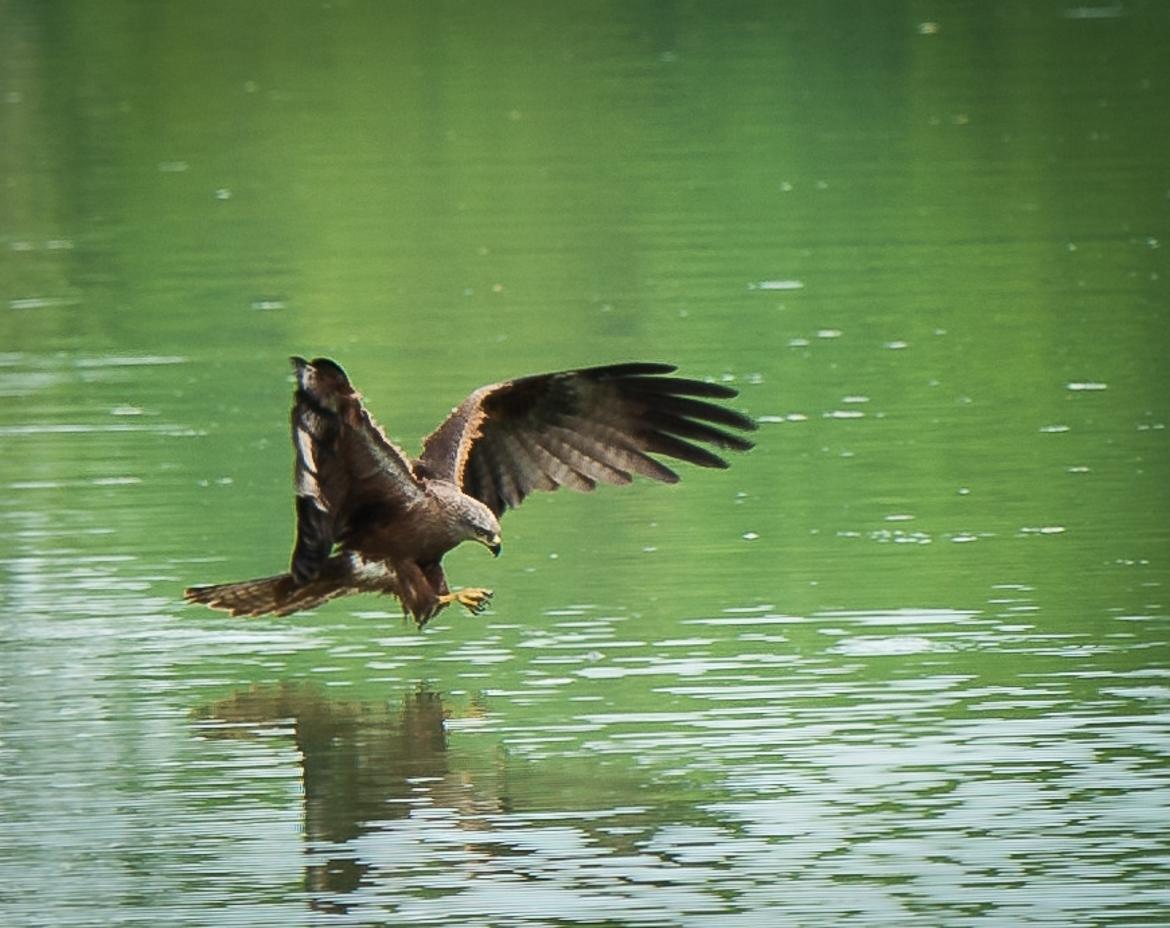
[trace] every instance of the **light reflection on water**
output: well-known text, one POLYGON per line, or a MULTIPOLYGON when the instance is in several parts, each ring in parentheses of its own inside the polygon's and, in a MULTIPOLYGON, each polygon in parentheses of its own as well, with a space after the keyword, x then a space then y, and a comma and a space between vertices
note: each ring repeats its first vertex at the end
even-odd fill
POLYGON ((345 924, 605 923, 715 925, 772 924, 777 912, 798 923, 947 924, 1073 924, 1086 909, 1140 920, 1168 905, 1163 815, 1170 807, 1165 673, 1083 662, 1118 655, 1141 640, 1046 632, 1006 615, 1027 591, 1004 591, 990 613, 936 608, 786 614, 764 604, 678 621, 666 636, 634 615, 577 604, 526 624, 486 617, 480 625, 378 634, 393 618, 354 615, 341 627, 315 621, 257 622, 180 617, 138 556, 102 555, 8 559, 5 610, 23 618, 6 631, 5 705, 17 711, 5 728, 5 847, 20 847, 20 866, 54 871, 54 901, 8 907, 23 925, 80 922, 88 905, 125 906, 161 922, 198 921, 225 901, 242 899, 240 924, 297 924, 318 916, 345 924), (1029 675, 982 673, 967 661, 983 651, 1033 667, 1029 675), (230 682, 248 676, 282 681, 239 688, 230 682), (176 885, 193 888, 180 903, 171 898, 176 885))
MULTIPOLYGON (((57 898, 44 911, 68 922, 91 903, 138 897, 143 913, 183 921, 236 896, 248 901, 239 924, 294 924, 325 915, 340 924, 533 924, 770 925, 779 913, 794 923, 938 924, 1076 924, 1086 910, 1154 921, 1169 902, 1163 821, 1170 799, 1164 772, 1170 751, 1167 671, 1079 668, 1063 639, 970 610, 827 611, 800 617, 753 605, 679 623, 677 638, 631 637, 635 619, 585 606, 557 610, 545 628, 489 622, 468 636, 394 634, 372 644, 303 622, 191 623, 134 578, 136 558, 97 555, 65 566, 10 560, 7 600, 31 620, 51 606, 58 617, 10 631, 6 651, 31 671, 7 679, 5 701, 22 712, 6 734, 6 846, 21 846, 29 865, 58 867, 57 898), (1054 668, 996 682, 962 661, 980 650, 1057 658, 1054 668), (243 666, 280 676, 298 652, 313 656, 298 679, 230 688, 243 666), (415 675, 452 666, 448 697, 415 675), (266 907, 253 887, 297 885, 266 907), (196 891, 179 904, 156 898, 178 882, 196 891), (355 667, 386 680, 375 700, 355 667), (477 671, 508 665, 509 687, 477 671), (763 628, 771 632, 768 650, 746 650, 763 628), (368 695, 354 700, 341 692, 357 685, 368 695), (94 896, 95 874, 108 883, 94 896)), ((38 906, 18 904, 13 912, 38 925, 38 906)), ((1135 641, 1122 637, 1092 653, 1117 653, 1135 641)))
MULTIPOLYGON (((777 913, 801 923, 863 917, 868 924, 932 923, 945 911, 948 924, 971 924, 990 913, 1001 923, 1073 924, 1087 905, 1138 919, 1166 904, 1165 875, 1148 860, 1165 842, 1156 810, 1170 808, 1170 793, 1157 773, 1170 744, 1135 746, 1113 704, 1077 709, 1061 676, 1028 686, 989 686, 953 673, 882 682, 842 681, 815 660, 788 662, 782 677, 764 681, 759 660, 660 663, 661 693, 690 701, 687 711, 583 711, 549 725, 510 726, 505 706, 536 698, 528 691, 483 693, 453 718, 437 693, 423 689, 407 694, 399 707, 349 705, 303 687, 243 692, 200 713, 205 735, 291 738, 303 759, 306 827, 306 883, 316 907, 363 921, 388 914, 404 923, 475 923, 478 918, 539 925, 558 912, 566 922, 602 922, 619 909, 622 924, 771 924, 777 913), (558 776, 591 776, 572 759, 585 759, 604 776, 615 758, 624 758, 613 805, 576 806, 583 794, 558 776), (502 737, 508 754, 474 759, 453 745, 492 733, 502 737), (320 806, 338 802, 338 777, 351 776, 340 834, 312 823, 333 820, 320 806)), ((971 613, 934 610, 907 619, 937 627, 939 634, 980 636, 971 613)), ((823 616, 863 627, 896 626, 893 614, 823 616)), ((916 652, 878 648, 864 653, 881 661, 916 652)), ((1140 699, 1165 699, 1165 689, 1139 690, 1140 699)))

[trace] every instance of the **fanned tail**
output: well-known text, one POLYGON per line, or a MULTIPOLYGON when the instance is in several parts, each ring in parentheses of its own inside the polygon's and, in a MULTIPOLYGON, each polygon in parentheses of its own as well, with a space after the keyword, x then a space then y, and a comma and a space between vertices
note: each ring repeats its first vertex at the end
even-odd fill
POLYGON ((191 587, 185 590, 184 596, 187 602, 204 604, 212 608, 224 610, 235 616, 243 615, 254 616, 269 614, 285 616, 298 611, 310 610, 331 599, 351 591, 345 583, 336 578, 320 578, 304 585, 297 584, 290 573, 237 582, 191 587))
POLYGON ((399 584, 396 572, 387 562, 375 560, 369 561, 352 552, 345 552, 331 556, 324 564, 318 577, 306 583, 299 583, 291 573, 236 582, 190 587, 184 593, 186 601, 224 610, 234 616, 243 615, 256 616, 269 614, 283 617, 294 612, 310 610, 334 598, 347 594, 364 592, 399 595, 399 584))

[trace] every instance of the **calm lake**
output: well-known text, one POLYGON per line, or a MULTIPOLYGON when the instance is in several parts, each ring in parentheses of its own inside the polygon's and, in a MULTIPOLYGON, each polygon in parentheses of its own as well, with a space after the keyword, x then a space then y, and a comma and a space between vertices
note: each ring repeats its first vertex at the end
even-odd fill
POLYGON ((1170 70, 1170 5, 1157 1, 504 3, 6 0, 0 11, 0 921, 11 926, 891 926, 1129 926, 1170 924, 1170 70), (236 619, 182 602, 182 587, 283 571, 293 539, 288 355, 331 356, 344 365, 389 433, 410 450, 472 388, 520 374, 625 360, 665 361, 741 391, 733 405, 758 420, 757 447, 721 472, 682 466, 683 482, 537 495, 503 520, 504 556, 459 549, 446 562, 453 585, 494 587, 492 609, 477 618, 450 609, 418 633, 389 598, 351 597, 291 618, 236 619))

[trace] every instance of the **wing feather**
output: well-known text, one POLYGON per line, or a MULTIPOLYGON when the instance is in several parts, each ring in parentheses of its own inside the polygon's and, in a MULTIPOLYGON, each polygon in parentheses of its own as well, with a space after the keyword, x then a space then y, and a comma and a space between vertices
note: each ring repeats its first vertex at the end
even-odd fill
POLYGON ((593 458, 601 464, 623 471, 636 473, 649 478, 669 483, 678 482, 677 474, 664 465, 644 453, 640 445, 628 431, 601 421, 586 421, 578 417, 566 417, 566 427, 575 430, 582 440, 591 442, 595 450, 593 458))
POLYGON ((565 485, 583 491, 591 490, 595 483, 579 471, 574 465, 571 459, 572 455, 565 453, 567 449, 558 447, 552 442, 538 435, 526 449, 533 463, 541 472, 541 479, 535 488, 550 491, 565 485))
POLYGON ((628 469, 611 462, 612 455, 606 453, 605 449, 588 435, 564 426, 551 426, 542 438, 554 455, 594 483, 598 481, 616 485, 628 484, 632 479, 628 469))
POLYGON ((515 489, 514 495, 516 501, 510 505, 516 505, 535 489, 552 489, 556 486, 539 486, 545 476, 542 469, 533 456, 527 444, 523 442, 514 434, 506 434, 502 439, 500 453, 496 458, 508 471, 515 489))
POLYGON ((407 456, 390 441, 366 410, 341 367, 323 357, 310 362, 294 356, 296 383, 291 419, 295 456, 294 483, 296 492, 297 536, 292 558, 292 574, 299 584, 316 579, 336 544, 353 528, 376 511, 383 519, 413 503, 423 493, 407 456))
POLYGON ((659 432, 676 435, 680 437, 708 443, 720 448, 743 451, 752 447, 752 443, 740 437, 697 420, 658 410, 646 413, 645 422, 659 432))
POLYGON ((631 376, 624 379, 623 386, 632 391, 640 391, 650 394, 685 395, 724 399, 736 398, 738 391, 725 385, 691 379, 659 377, 631 376))
POLYGON ((480 500, 495 512, 501 512, 506 508, 499 481, 495 478, 490 461, 491 455, 489 450, 477 455, 467 463, 463 485, 464 492, 480 500))
MULTIPOLYGON (((506 449, 498 442, 483 448, 480 484, 490 495, 493 501, 488 503, 488 496, 470 490, 465 485, 464 490, 479 498, 494 510, 498 504, 501 510, 517 505, 516 501, 522 498, 514 472, 506 457, 506 449)), ((481 463, 478 459, 471 463, 478 465, 481 463)))
POLYGON ((646 439, 648 450, 680 459, 699 466, 724 469, 729 466, 726 461, 708 450, 663 431, 647 432, 646 439))
POLYGON ((734 431, 753 431, 757 424, 744 414, 713 401, 734 398, 738 393, 727 385, 670 376, 677 368, 670 364, 635 362, 524 377, 475 390, 425 441, 418 467, 419 474, 451 480, 499 514, 520 504, 532 491, 567 486, 580 490, 592 489, 598 482, 624 484, 635 474, 664 482, 677 482, 678 474, 651 455, 663 455, 705 467, 727 467, 727 462, 704 445, 731 451, 747 451, 753 444, 734 431))
POLYGON ((661 394, 656 401, 655 408, 662 412, 666 412, 685 417, 703 420, 743 430, 751 431, 755 429, 755 423, 749 417, 733 409, 715 404, 692 399, 681 395, 661 394))

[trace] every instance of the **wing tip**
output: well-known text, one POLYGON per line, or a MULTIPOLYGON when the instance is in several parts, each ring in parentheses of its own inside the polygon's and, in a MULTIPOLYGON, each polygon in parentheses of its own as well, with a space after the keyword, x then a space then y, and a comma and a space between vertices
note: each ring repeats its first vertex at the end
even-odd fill
POLYGON ((601 379, 609 379, 644 376, 658 376, 672 373, 678 370, 677 365, 663 362, 655 362, 636 361, 632 362, 622 362, 582 369, 569 373, 591 374, 601 379))
POLYGON ((755 442, 730 433, 721 433, 721 439, 715 443, 716 447, 726 450, 740 452, 746 452, 752 450, 755 446, 755 442))
POLYGON ((289 360, 293 368, 297 387, 302 393, 319 398, 330 394, 357 395, 343 367, 330 359, 319 357, 309 361, 298 355, 292 355, 289 360))
POLYGON ((331 359, 323 356, 316 357, 310 361, 299 355, 290 355, 289 361, 293 368, 299 371, 305 368, 312 368, 324 373, 336 376, 346 377, 345 371, 338 363, 331 359))

